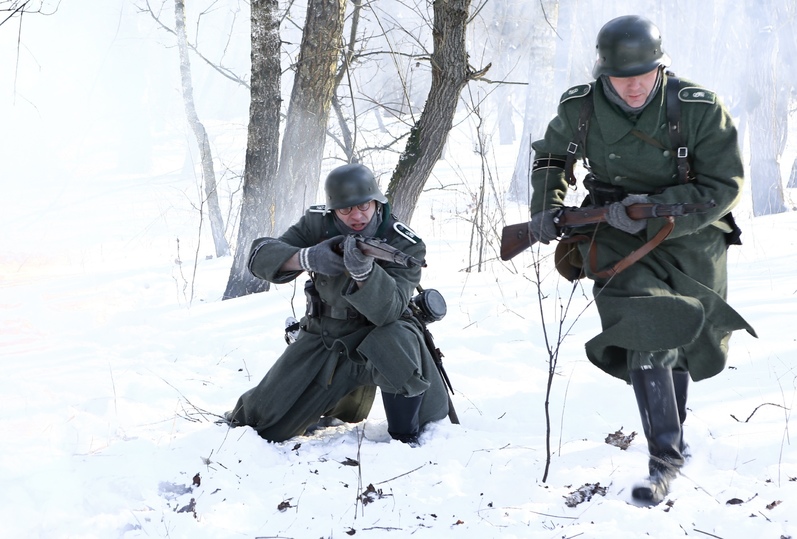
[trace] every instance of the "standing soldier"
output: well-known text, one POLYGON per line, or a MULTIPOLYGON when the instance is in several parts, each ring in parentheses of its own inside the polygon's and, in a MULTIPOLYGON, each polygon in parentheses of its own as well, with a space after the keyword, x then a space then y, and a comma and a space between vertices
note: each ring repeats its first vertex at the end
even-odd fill
POLYGON ((592 205, 608 205, 607 223, 576 230, 584 275, 594 281, 593 294, 601 318, 602 332, 586 343, 586 354, 593 364, 633 386, 650 455, 648 479, 634 487, 632 497, 643 504, 658 504, 668 495, 670 483, 684 463, 685 446, 682 433, 689 380, 700 381, 724 370, 731 331, 744 329, 755 336, 753 328, 727 303, 726 245, 738 242, 739 232, 729 212, 739 200, 743 182, 743 167, 733 121, 714 93, 665 71, 670 62, 657 27, 640 16, 624 16, 608 21, 597 34, 594 82, 573 87, 562 96, 556 117, 550 122, 543 139, 533 143, 531 233, 544 244, 558 237, 555 215, 563 205, 568 186, 574 184, 573 163, 580 158, 589 173, 584 181, 592 205), (625 208, 634 203, 701 203, 711 201, 717 204, 706 213, 666 219, 632 220, 625 208), (650 251, 635 263, 628 255, 650 251))
POLYGON ((423 241, 390 214, 390 207, 369 168, 357 163, 336 168, 328 175, 325 185, 327 204, 312 207, 279 238, 259 238, 252 245, 248 265, 254 276, 279 284, 290 282, 306 271, 311 276, 305 285, 308 306, 295 342, 291 343, 257 386, 245 392, 225 418, 231 426, 251 425, 265 439, 278 442, 302 434, 324 417, 357 423, 368 416, 377 385, 381 390, 390 437, 415 446, 424 423, 445 418, 449 411, 447 392, 420 328, 409 314, 408 305, 421 278, 421 267, 381 261, 361 252, 354 235, 383 238, 386 243, 421 261, 426 254, 423 241))

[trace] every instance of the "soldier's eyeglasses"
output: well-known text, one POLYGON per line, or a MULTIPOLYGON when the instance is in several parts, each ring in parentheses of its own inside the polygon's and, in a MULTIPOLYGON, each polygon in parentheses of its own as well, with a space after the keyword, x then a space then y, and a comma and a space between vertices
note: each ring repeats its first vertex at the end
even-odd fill
POLYGON ((359 205, 345 208, 341 208, 336 211, 345 216, 350 214, 354 210, 355 206, 360 212, 364 212, 368 211, 371 207, 372 201, 368 201, 359 205))

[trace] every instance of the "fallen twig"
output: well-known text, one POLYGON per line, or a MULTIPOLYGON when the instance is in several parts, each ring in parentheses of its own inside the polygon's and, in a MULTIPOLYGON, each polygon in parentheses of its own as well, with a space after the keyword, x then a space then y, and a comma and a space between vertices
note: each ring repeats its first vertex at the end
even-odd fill
POLYGON ((697 529, 693 529, 693 531, 704 534, 705 535, 716 538, 717 539, 723 539, 722 537, 697 529))
POLYGON ((428 464, 424 464, 414 469, 393 477, 389 479, 379 482, 376 483, 377 485, 387 483, 394 480, 399 478, 410 474, 426 466, 428 464))
POLYGON ((785 406, 773 403, 763 403, 755 408, 751 414, 743 421, 741 421, 732 414, 729 415, 738 422, 742 422, 747 423, 759 409, 765 406, 773 406, 781 408, 788 410, 785 406))

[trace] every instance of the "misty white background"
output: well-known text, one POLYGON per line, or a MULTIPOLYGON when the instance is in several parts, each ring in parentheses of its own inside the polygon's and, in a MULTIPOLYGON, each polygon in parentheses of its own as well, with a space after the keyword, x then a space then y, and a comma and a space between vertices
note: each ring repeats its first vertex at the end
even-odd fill
MULTIPOLYGON (((220 302, 232 259, 213 259, 210 238, 199 236, 197 151, 184 117, 173 40, 127 2, 63 2, 54 16, 25 18, 18 52, 16 24, 0 26, 0 366, 0 516, 6 537, 350 537, 421 537, 616 538, 661 537, 779 538, 796 536, 797 458, 794 447, 795 361, 794 313, 797 306, 797 219, 792 212, 760 218, 750 215, 749 186, 737 212, 745 244, 729 251, 730 301, 757 329, 760 339, 737 333, 732 340, 728 370, 693 387, 686 433, 694 455, 675 484, 669 505, 645 510, 628 504, 631 484, 644 475, 648 451, 640 433, 626 452, 603 442, 608 433, 640 431, 632 389, 593 368, 584 357, 582 344, 600 329, 589 289, 577 290, 570 308, 551 397, 553 457, 547 483, 542 483, 546 438, 543 408, 548 362, 530 251, 507 265, 491 259, 481 272, 467 272, 474 190, 481 180, 481 165, 473 149, 474 126, 462 117, 429 186, 450 185, 424 193, 411 225, 429 245, 423 285, 441 290, 449 303, 448 317, 431 327, 455 387, 454 400, 462 425, 432 424, 416 450, 389 440, 379 406, 363 424, 337 427, 281 444, 268 444, 249 429, 228 430, 212 422, 265 373, 284 347, 282 328, 285 317, 304 308, 300 289, 284 285, 264 294, 220 302), (607 493, 570 508, 564 498, 584 484, 607 486, 607 493), (370 483, 382 494, 364 507, 358 498, 370 483)), ((249 92, 217 78, 193 59, 198 107, 221 163, 241 163, 244 149, 249 92)), ((732 85, 699 64, 702 35, 666 24, 664 41, 677 72, 723 92, 732 85)), ((549 266, 550 247, 541 247, 544 311, 550 338, 555 340, 560 302, 570 291, 549 266)), ((634 3, 583 2, 583 37, 587 50, 604 20, 633 10, 634 3)), ((498 193, 507 190, 521 142, 489 145, 498 193)), ((246 74, 248 63, 248 25, 244 19, 224 61, 246 74)), ((528 219, 524 205, 502 199, 508 223, 528 219)), ((238 182, 233 171, 216 166, 229 200, 238 182)), ((582 65, 564 84, 587 81, 591 54, 585 50, 582 65)), ((681 5, 684 28, 694 30, 700 15, 681 5)), ((795 154, 791 139, 781 162, 786 178, 795 154)), ((395 162, 387 155, 379 172, 389 172, 395 162)), ((794 208, 793 192, 786 190, 788 206, 794 208)), ((524 89, 515 90, 522 111, 524 89)))

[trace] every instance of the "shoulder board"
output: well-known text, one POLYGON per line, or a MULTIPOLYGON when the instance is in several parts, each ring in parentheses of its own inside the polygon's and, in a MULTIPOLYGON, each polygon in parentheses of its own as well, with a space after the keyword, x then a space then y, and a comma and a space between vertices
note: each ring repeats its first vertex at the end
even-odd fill
POLYGON ((589 94, 592 88, 591 84, 582 84, 570 88, 561 96, 560 103, 562 103, 571 99, 583 97, 589 94))
POLYGON ((413 244, 417 243, 420 239, 415 232, 402 222, 396 221, 393 225, 394 231, 408 240, 413 244))
POLYGON ((327 213, 326 211, 325 204, 320 204, 318 205, 314 205, 309 208, 308 211, 314 213, 327 213))
POLYGON ((714 92, 703 88, 695 87, 684 87, 679 90, 678 96, 681 102, 696 102, 712 104, 716 103, 716 97, 714 92))

